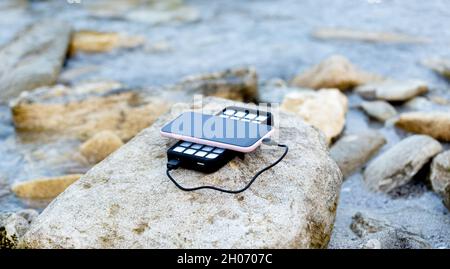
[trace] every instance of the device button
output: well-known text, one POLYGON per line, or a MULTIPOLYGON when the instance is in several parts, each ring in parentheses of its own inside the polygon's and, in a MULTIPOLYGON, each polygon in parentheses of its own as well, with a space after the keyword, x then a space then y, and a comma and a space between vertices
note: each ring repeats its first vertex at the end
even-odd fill
POLYGON ((236 112, 233 110, 227 110, 223 112, 223 114, 228 115, 230 116, 234 114, 236 112))
POLYGON ((218 155, 213 153, 211 153, 207 155, 206 158, 211 159, 216 159, 214 158, 218 157, 218 155))
POLYGON ((212 151, 215 153, 220 154, 224 152, 225 150, 221 148, 217 148, 212 151))
POLYGON ((199 144, 195 144, 190 147, 193 149, 199 149, 203 147, 203 145, 199 144))
POLYGON ((255 119, 255 120, 259 121, 263 121, 267 119, 267 116, 260 116, 255 119))
POLYGON ((233 116, 239 117, 243 117, 247 114, 244 112, 240 111, 238 112, 233 116))
POLYGON ((249 115, 245 116, 246 119, 250 119, 250 120, 255 118, 258 116, 255 114, 247 114, 249 115))
POLYGON ((180 144, 180 146, 184 147, 188 147, 193 144, 189 142, 184 142, 180 144))
POLYGON ((179 147, 174 148, 173 151, 178 152, 183 152, 186 148, 178 146, 179 147))
POLYGON ((213 150, 213 147, 207 146, 206 146, 202 148, 203 151, 207 151, 208 152, 213 150))
POLYGON ((193 149, 187 149, 187 150, 183 152, 186 154, 191 155, 195 153, 197 151, 193 149))
POLYGON ((200 157, 204 157, 207 153, 208 152, 200 151, 195 154, 195 155, 200 157))

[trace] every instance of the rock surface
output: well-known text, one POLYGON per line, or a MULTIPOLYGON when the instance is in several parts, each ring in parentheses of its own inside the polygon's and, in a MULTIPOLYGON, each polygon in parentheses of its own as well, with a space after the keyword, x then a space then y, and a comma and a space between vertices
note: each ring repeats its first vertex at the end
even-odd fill
POLYGON ((385 152, 380 155, 372 162, 368 165, 364 172, 364 180, 366 184, 371 190, 385 192, 389 192, 400 186, 404 185, 409 182, 416 173, 433 157, 443 150, 439 142, 428 136, 422 135, 414 135, 404 139, 385 152))
POLYGON ((30 223, 37 217, 38 213, 37 211, 31 209, 27 209, 14 213, 0 213, 0 249, 5 249, 16 248, 18 243, 20 239, 25 233, 29 228, 30 223))
POLYGON ((69 186, 80 178, 83 174, 74 174, 72 175, 67 175, 63 176, 46 178, 36 179, 24 182, 17 183, 12 186, 12 191, 18 196, 22 198, 35 199, 53 199, 65 190, 69 186))
POLYGON ((379 121, 384 122, 393 117, 397 114, 396 110, 393 106, 388 103, 384 101, 365 101, 361 103, 361 108, 371 117, 379 121))
POLYGON ((450 210, 450 149, 436 156, 432 161, 430 179, 433 190, 439 194, 444 198, 444 203, 450 210))
POLYGON ((428 242, 419 235, 411 232, 400 226, 393 225, 386 221, 377 219, 359 212, 353 216, 351 225, 350 227, 354 233, 360 237, 365 241, 361 246, 361 248, 370 249, 428 249, 432 248, 428 242))
MULTIPOLYGON (((266 248, 319 248, 326 247, 333 225, 342 176, 337 166, 327 153, 327 146, 321 134, 292 115, 280 112, 280 123, 279 140, 287 143, 291 149, 283 161, 259 177, 249 190, 239 195, 233 195, 206 190, 194 192, 184 192, 176 188, 165 175, 166 149, 175 141, 160 137, 159 128, 180 113, 179 109, 163 116, 156 122, 91 170, 51 203, 38 218, 22 241, 24 246, 32 248, 266 248)), ((236 188, 245 184, 254 173, 274 160, 282 151, 274 148, 262 148, 246 155, 245 160, 235 159, 216 173, 208 175, 188 170, 174 171, 173 175, 182 185, 191 186, 210 184, 231 188, 236 188)), ((205 107, 204 113, 214 113, 233 102, 215 98, 206 98, 203 103, 205 107)))
POLYGON ((292 80, 291 84, 294 86, 316 89, 327 88, 337 88, 341 90, 347 90, 359 85, 380 80, 380 78, 372 74, 370 74, 360 70, 352 64, 349 60, 344 57, 339 55, 335 55, 328 58, 319 64, 297 76, 292 80))
POLYGON ((127 49, 134 48, 145 44, 145 38, 140 36, 130 36, 130 35, 112 32, 100 32, 84 30, 73 33, 69 49, 71 56, 81 52, 88 53, 97 53, 110 52, 116 49, 127 49))
POLYGON ((304 120, 320 130, 325 134, 328 143, 342 132, 345 124, 345 116, 348 109, 348 101, 346 96, 336 89, 323 89, 318 91, 292 91, 286 95, 281 106, 281 109, 294 113, 304 120))
POLYGON ((316 38, 325 40, 332 39, 344 40, 359 41, 378 43, 414 43, 419 44, 428 42, 428 40, 423 38, 415 37, 403 34, 398 33, 380 32, 372 32, 355 30, 351 29, 329 28, 323 28, 315 30, 311 35, 316 38))
POLYGON ((404 107, 409 109, 412 110, 420 111, 421 110, 432 110, 435 106, 434 102, 425 97, 419 96, 413 98, 404 104, 404 107))
POLYGON ((376 131, 369 131, 359 134, 348 134, 339 139, 330 149, 330 156, 335 160, 342 172, 344 177, 345 178, 363 166, 386 142, 386 140, 382 134, 376 131))
POLYGON ((64 61, 69 42, 71 31, 70 26, 64 23, 55 21, 41 21, 34 24, 20 33, 9 43, 0 49, 0 88, 0 101, 5 102, 18 95, 23 91, 27 91, 42 86, 55 84, 64 61))
POLYGON ((198 21, 200 17, 198 10, 190 6, 184 4, 184 1, 180 0, 150 1, 139 1, 107 0, 98 0, 86 3, 86 6, 91 16, 104 19, 114 19, 127 20, 133 22, 141 23, 149 25, 157 25, 171 23, 189 23, 198 21))
POLYGON ((400 114, 399 118, 396 120, 395 125, 398 127, 410 132, 421 134, 425 134, 433 137, 439 140, 446 141, 450 141, 450 112, 440 111, 431 111, 427 112, 409 112, 400 114))
POLYGON ((172 88, 192 94, 201 94, 207 96, 212 96, 224 98, 232 100, 251 102, 257 100, 258 96, 258 78, 255 69, 251 68, 235 68, 213 73, 197 75, 187 77, 180 83, 172 88))
POLYGON ((371 83, 357 87, 356 92, 365 98, 370 99, 379 99, 389 101, 405 101, 410 99, 414 97, 425 93, 428 91, 428 87, 427 83, 419 80, 397 81, 391 80, 381 81, 382 82, 371 83))
POLYGON ((442 59, 435 58, 433 59, 429 59, 422 61, 422 64, 448 79, 450 79, 450 60, 448 59, 440 58, 442 59))
POLYGON ((94 164, 100 162, 123 145, 122 141, 114 132, 108 131, 102 131, 95 135, 80 146, 80 151, 82 154, 89 162, 94 164))
POLYGON ((127 141, 140 131, 152 124, 157 117, 169 109, 168 102, 155 98, 151 100, 142 100, 141 96, 136 92, 120 88, 116 83, 88 83, 72 87, 58 86, 40 89, 26 95, 21 96, 12 106, 13 119, 16 127, 19 131, 38 132, 70 136, 85 140, 104 130, 114 131, 123 141, 127 141))

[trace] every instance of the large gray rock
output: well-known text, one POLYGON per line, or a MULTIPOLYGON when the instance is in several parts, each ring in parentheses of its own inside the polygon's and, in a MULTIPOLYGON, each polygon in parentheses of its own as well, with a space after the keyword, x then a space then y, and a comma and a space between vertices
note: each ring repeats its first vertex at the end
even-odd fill
POLYGON ((380 77, 361 70, 355 66, 346 58, 340 55, 333 55, 315 66, 294 77, 291 82, 292 86, 316 89, 329 88, 337 88, 341 90, 348 90, 360 85, 380 80, 380 77))
MULTIPOLYGON (((162 126, 181 112, 192 107, 181 104, 174 107, 173 112, 161 116, 155 123, 96 166, 59 196, 47 207, 25 236, 23 246, 33 248, 321 248, 326 247, 332 230, 342 177, 338 167, 327 153, 327 146, 321 133, 291 114, 280 113, 279 140, 289 145, 290 151, 282 162, 260 176, 250 189, 238 196, 207 190, 183 193, 165 176, 166 150, 175 141, 160 137, 159 131, 162 126)), ((258 170, 272 162, 283 152, 277 148, 262 148, 246 155, 245 160, 235 159, 216 173, 209 175, 187 170, 174 171, 173 176, 184 186, 195 186, 209 184, 231 188, 241 188, 258 170)), ((203 103, 205 107, 204 113, 213 113, 230 104, 244 105, 215 98, 205 98, 203 103)))
POLYGON ((38 215, 37 211, 31 209, 27 209, 14 213, 4 213, 0 214, 0 249, 9 248, 16 248, 18 242, 28 229, 31 223, 38 215))
POLYGON ((428 135, 440 140, 446 141, 450 141, 450 111, 417 111, 415 112, 408 112, 400 114, 398 118, 395 122, 396 127, 398 127, 410 132, 428 135))
POLYGON ((395 108, 387 102, 383 101, 365 101, 361 103, 361 108, 371 117, 379 121, 384 122, 393 117, 397 114, 397 112, 395 108))
POLYGON ((381 220, 359 212, 353 216, 350 228, 358 237, 362 238, 363 242, 360 246, 361 248, 374 249, 427 249, 432 248, 428 242, 419 235, 411 232, 400 226, 394 225, 384 220, 381 220))
POLYGON ((389 192, 398 187, 404 185, 409 182, 412 178, 428 161, 442 150, 442 147, 439 142, 429 136, 421 135, 416 135, 406 138, 379 156, 372 162, 368 166, 364 172, 364 178, 365 182, 369 188, 375 191, 389 192))
POLYGON ((381 133, 374 131, 368 131, 360 134, 349 134, 342 137, 331 147, 330 152, 331 157, 336 161, 343 174, 344 178, 350 175, 366 163, 386 142, 385 138, 381 133))
POLYGON ((68 47, 71 33, 71 27, 65 23, 49 20, 45 21, 37 22, 17 35, 12 41, 0 49, 0 88, 0 101, 4 102, 13 97, 17 96, 20 92, 30 90, 42 86, 54 84, 62 67, 68 47))
POLYGON ((428 86, 426 82, 418 80, 397 81, 391 80, 386 80, 379 82, 371 83, 360 86, 356 88, 356 92, 365 98, 370 99, 377 99, 389 101, 405 101, 422 94, 428 92, 428 86))
POLYGON ((444 199, 444 203, 450 210, 450 202, 449 204, 450 198, 450 149, 438 155, 433 159, 431 167, 431 171, 430 180, 434 191, 441 195, 444 199))

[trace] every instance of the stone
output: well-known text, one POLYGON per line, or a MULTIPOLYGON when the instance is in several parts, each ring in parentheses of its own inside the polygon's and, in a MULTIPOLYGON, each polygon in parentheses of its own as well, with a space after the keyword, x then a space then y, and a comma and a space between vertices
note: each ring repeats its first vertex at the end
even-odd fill
POLYGON ((445 192, 443 196, 444 196, 444 201, 443 199, 444 205, 448 208, 446 209, 450 210, 450 185, 448 185, 445 190, 445 192))
POLYGON ((100 162, 123 145, 122 141, 114 132, 108 131, 102 131, 92 137, 81 145, 80 150, 82 154, 89 162, 94 164, 100 162))
POLYGON ((420 44, 427 43, 430 41, 424 38, 411 36, 405 34, 385 32, 375 32, 363 31, 351 29, 329 28, 322 28, 315 30, 312 34, 312 36, 318 39, 324 40, 335 39, 339 40, 360 41, 374 43, 386 43, 409 44, 420 44))
POLYGON ((395 122, 395 126, 399 128, 403 129, 409 132, 428 135, 436 139, 444 141, 450 141, 450 111, 447 112, 443 111, 430 111, 426 112, 425 111, 421 112, 408 112, 400 114, 399 118, 395 122))
POLYGON ((428 92, 428 87, 427 83, 419 80, 413 80, 401 81, 387 80, 381 82, 371 83, 360 86, 356 88, 356 92, 363 97, 367 99, 379 99, 389 101, 406 101, 414 97, 428 92))
POLYGON ((77 82, 81 81, 87 76, 92 73, 97 72, 100 70, 100 66, 96 65, 87 65, 85 66, 77 67, 66 69, 61 72, 59 77, 58 79, 58 83, 62 84, 71 85, 75 85, 78 83, 77 82))
POLYGON ((294 113, 307 122, 323 132, 328 142, 329 143, 342 132, 345 124, 345 118, 348 107, 348 101, 346 96, 336 89, 323 89, 318 91, 292 91, 286 95, 281 106, 281 109, 294 113))
POLYGON ((384 122, 398 114, 395 108, 387 102, 383 101, 365 101, 361 103, 361 108, 371 117, 379 121, 384 122))
POLYGON ((127 141, 140 131, 153 123, 158 116, 168 110, 170 103, 156 97, 144 100, 137 92, 122 88, 120 84, 109 82, 90 82, 73 87, 59 86, 37 90, 22 96, 12 104, 12 111, 14 124, 19 131, 62 135, 85 140, 102 131, 108 130, 116 133, 123 141, 127 141))
POLYGON ((441 153, 434 158, 431 165, 431 170, 430 179, 432 186, 433 190, 440 195, 445 196, 447 186, 450 186, 450 150, 448 150, 442 153, 441 153))
MULTIPOLYGON (((284 160, 267 172, 262 174, 248 190, 238 195, 234 195, 208 190, 185 192, 178 189, 166 176, 166 149, 176 141, 160 136, 160 128, 182 111, 177 110, 163 115, 150 127, 146 129, 105 160, 94 167, 48 206, 33 224, 22 241, 22 246, 31 248, 325 248, 329 239, 333 225, 342 176, 336 164, 327 154, 327 146, 320 133, 293 115, 281 112, 279 121, 279 141, 289 145, 289 152, 284 160)), ((282 153, 282 149, 272 148, 259 148, 255 152, 247 154, 244 161, 237 157, 216 173, 210 175, 188 170, 175 170, 172 174, 182 185, 189 186, 209 184, 235 189, 242 186, 259 170, 275 160, 282 153)), ((213 114, 232 104, 243 106, 245 104, 210 97, 203 100, 203 113, 213 114)), ((177 108, 193 108, 186 104, 177 108)))
POLYGON ((3 0, 0 4, 0 8, 1 10, 10 9, 20 9, 28 7, 28 1, 26 0, 3 0))
POLYGON ((25 233, 29 228, 30 225, 35 218, 38 214, 38 212, 32 209, 27 209, 14 213, 10 212, 6 213, 0 213, 0 249, 6 249, 17 248, 18 243, 20 239, 25 233))
POLYGON ((290 83, 294 86, 316 89, 327 88, 337 88, 341 90, 348 90, 360 85, 379 80, 382 79, 375 75, 360 70, 356 67, 345 57, 338 55, 334 55, 324 60, 324 61, 310 69, 295 77, 290 83))
POLYGON ((73 174, 69 175, 36 179, 28 181, 17 183, 12 186, 12 190, 18 197, 30 199, 53 199, 65 190, 69 186, 80 178, 83 174, 73 174))
POLYGON ((131 36, 131 35, 113 32, 100 32, 85 30, 81 31, 78 31, 73 34, 70 45, 70 54, 74 55, 81 52, 86 53, 101 53, 110 52, 114 50, 121 49, 126 49, 135 48, 141 46, 145 44, 145 38, 141 36, 131 36))
POLYGON ((371 131, 355 134, 348 134, 339 139, 330 149, 330 154, 333 160, 335 160, 342 172, 344 179, 363 166, 373 155, 377 153, 382 146, 386 143, 386 140, 382 134, 376 131, 371 131))
POLYGON ((422 64, 423 65, 431 69, 437 73, 447 78, 448 79, 450 79, 450 61, 449 59, 441 58, 430 58, 432 59, 427 59, 421 62, 422 64))
POLYGON ((200 15, 197 9, 184 4, 184 1, 180 0, 152 1, 144 1, 134 0, 130 1, 114 0, 102 0, 87 4, 89 10, 91 15, 97 18, 116 19, 126 20, 151 25, 157 25, 171 23, 189 23, 198 21, 200 19, 200 15))
POLYGON ((13 40, 0 49, 0 62, 2 63, 0 67, 0 101, 5 102, 12 98, 17 96, 23 91, 29 91, 41 86, 50 85, 55 83, 63 64, 68 46, 71 32, 71 27, 64 23, 50 20, 35 22, 34 24, 18 34, 13 40))
POLYGON ((214 96, 239 101, 253 102, 258 99, 258 81, 257 74, 254 68, 238 68, 234 69, 228 69, 223 71, 206 74, 196 75, 189 76, 185 78, 178 84, 174 86, 174 90, 178 89, 191 95, 194 94, 201 94, 207 96, 214 96))
POLYGON ((394 225, 384 220, 380 220, 366 214, 358 212, 353 216, 350 228, 354 233, 365 241, 361 246, 361 248, 372 249, 429 249, 433 247, 420 235, 409 231, 405 228, 400 226, 394 225))
POLYGON ((364 180, 366 184, 371 190, 388 193, 396 188, 407 184, 418 171, 433 157, 442 151, 442 147, 440 143, 431 137, 424 135, 414 135, 404 139, 380 155, 368 165, 364 172, 364 180))
POLYGON ((419 96, 413 98, 404 104, 405 107, 411 110, 430 110, 434 108, 435 106, 435 104, 431 101, 425 97, 419 96))

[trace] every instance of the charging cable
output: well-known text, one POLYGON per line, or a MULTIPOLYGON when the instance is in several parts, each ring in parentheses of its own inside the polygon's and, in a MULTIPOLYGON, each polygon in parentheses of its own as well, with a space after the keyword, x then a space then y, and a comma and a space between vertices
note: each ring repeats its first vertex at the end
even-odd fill
POLYGON ((218 187, 205 185, 205 186, 194 187, 192 188, 184 187, 181 185, 171 176, 170 171, 174 170, 178 168, 180 164, 178 160, 169 160, 167 164, 167 168, 166 173, 169 179, 180 189, 184 191, 194 191, 204 189, 209 189, 217 191, 226 193, 235 194, 240 193, 248 189, 261 174, 266 171, 278 164, 287 154, 289 149, 287 145, 283 144, 279 144, 276 142, 268 138, 262 140, 262 142, 267 145, 276 146, 280 147, 285 149, 283 154, 274 162, 268 166, 262 169, 255 174, 245 187, 237 190, 233 190, 223 189, 218 187))

